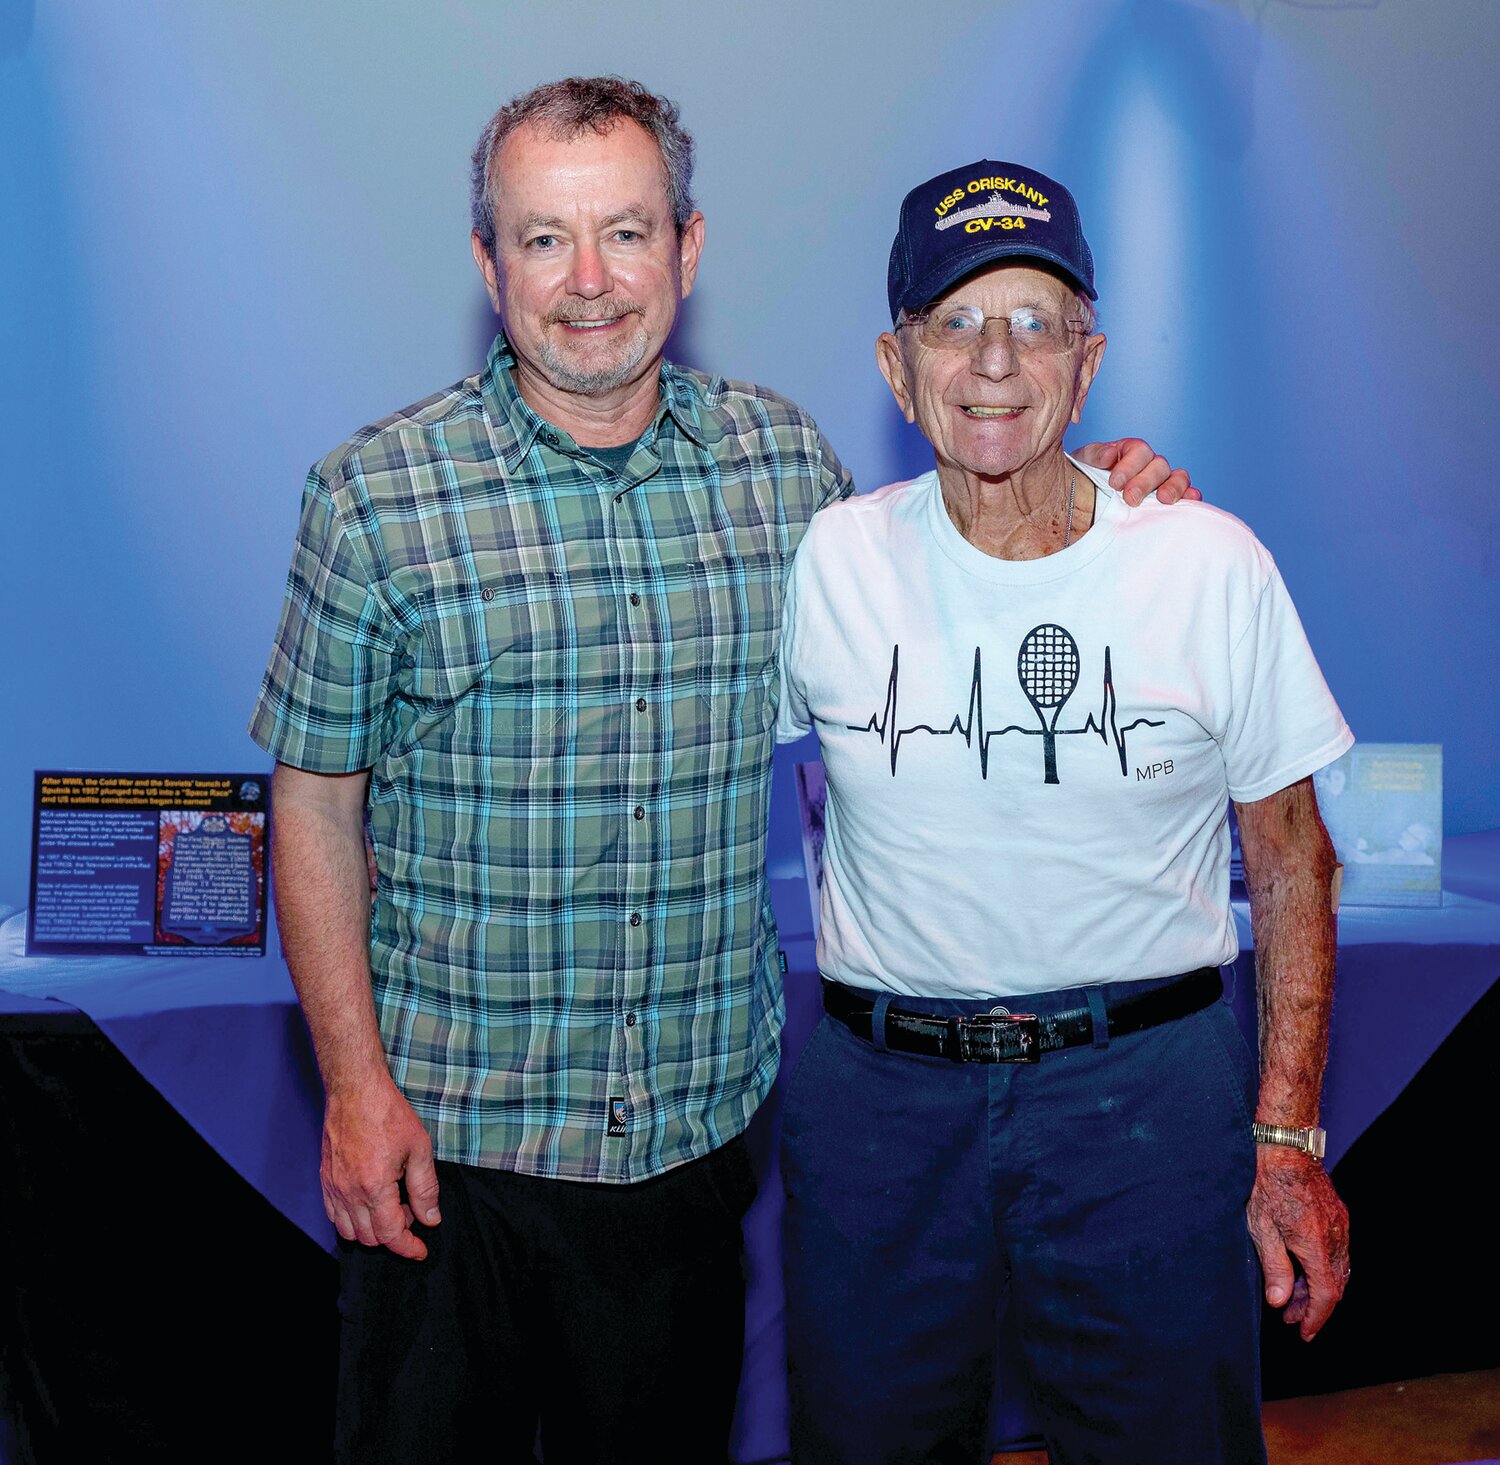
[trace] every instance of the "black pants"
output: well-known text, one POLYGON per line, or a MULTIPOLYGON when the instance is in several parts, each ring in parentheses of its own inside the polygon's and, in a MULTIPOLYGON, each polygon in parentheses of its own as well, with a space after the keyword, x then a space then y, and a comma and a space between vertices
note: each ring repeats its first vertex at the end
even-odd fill
POLYGON ((422 1263, 352 1244, 341 1245, 341 1332, 337 1457, 347 1465, 533 1462, 538 1426, 546 1465, 705 1465, 726 1459, 742 1355, 744 1315, 740 1220, 756 1188, 744 1142, 738 1139, 706 1158, 633 1185, 579 1184, 439 1162, 441 1225, 418 1229, 430 1251, 422 1263))

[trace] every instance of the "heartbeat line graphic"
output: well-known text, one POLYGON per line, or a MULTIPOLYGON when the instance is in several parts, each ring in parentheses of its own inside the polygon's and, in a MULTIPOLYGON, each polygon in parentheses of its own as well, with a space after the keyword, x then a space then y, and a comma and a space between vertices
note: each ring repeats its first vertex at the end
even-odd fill
MULTIPOLYGON (((1114 745, 1122 776, 1128 777, 1127 734, 1140 726, 1159 727, 1166 725, 1160 720, 1141 718, 1120 726, 1113 678, 1111 648, 1105 648, 1100 704, 1096 715, 1092 710, 1081 727, 1049 728, 1044 716, 1040 728, 1012 724, 989 729, 984 721, 981 648, 975 648, 967 708, 943 728, 924 723, 901 726, 897 722, 899 698, 899 645, 894 645, 884 708, 863 724, 846 724, 851 731, 873 733, 887 747, 892 777, 896 774, 902 740, 917 733, 937 737, 960 736, 968 747, 978 749, 981 778, 987 780, 991 741, 1011 733, 1044 737, 1050 748, 1051 737, 1095 734, 1105 746, 1114 745)), ((1057 782, 1055 769, 1049 756, 1047 782, 1057 782)), ((1037 632, 1033 632, 1022 645, 1025 649, 1037 632)), ((1043 706, 1054 707, 1054 703, 1043 698, 1043 706)))

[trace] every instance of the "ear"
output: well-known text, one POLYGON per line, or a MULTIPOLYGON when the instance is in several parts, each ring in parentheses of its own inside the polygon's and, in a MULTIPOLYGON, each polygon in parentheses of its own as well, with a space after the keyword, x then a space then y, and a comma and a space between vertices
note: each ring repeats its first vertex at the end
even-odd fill
POLYGON ((471 231, 471 252, 485 282, 486 289, 494 309, 498 314, 501 310, 501 288, 495 259, 492 252, 486 249, 477 231, 471 231))
POLYGON ((884 332, 877 339, 875 348, 878 368, 889 386, 906 421, 910 423, 915 421, 914 397, 910 388, 903 349, 897 336, 892 332, 884 332))
POLYGON ((685 299, 692 291, 703 247, 705 235, 705 223, 702 213, 695 211, 686 223, 679 240, 680 295, 685 299))
POLYGON ((1079 368, 1077 387, 1071 421, 1074 425, 1080 422, 1087 396, 1104 356, 1107 342, 1104 334, 1096 334, 1088 339, 1079 368))

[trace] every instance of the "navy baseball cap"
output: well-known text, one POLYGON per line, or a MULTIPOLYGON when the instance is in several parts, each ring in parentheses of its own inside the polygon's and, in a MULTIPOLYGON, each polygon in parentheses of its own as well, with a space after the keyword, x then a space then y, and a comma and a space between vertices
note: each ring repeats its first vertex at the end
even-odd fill
POLYGON ((984 160, 936 176, 910 191, 904 199, 889 262, 888 297, 894 323, 903 309, 911 313, 924 307, 956 281, 979 268, 1001 260, 1034 258, 1057 267, 1091 299, 1096 299, 1092 255, 1083 234, 1076 203, 1066 187, 1033 170, 1011 163, 984 160))

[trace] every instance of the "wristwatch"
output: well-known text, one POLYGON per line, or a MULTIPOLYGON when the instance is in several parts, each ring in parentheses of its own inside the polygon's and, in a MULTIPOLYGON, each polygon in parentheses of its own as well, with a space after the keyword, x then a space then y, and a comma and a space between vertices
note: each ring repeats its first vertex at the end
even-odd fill
POLYGON ((1285 1146, 1295 1148, 1321 1160, 1325 1155, 1326 1141, 1326 1130, 1317 1126, 1297 1128, 1257 1122, 1252 1123, 1253 1137, 1257 1143, 1285 1146))

